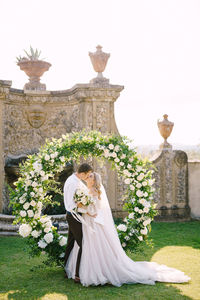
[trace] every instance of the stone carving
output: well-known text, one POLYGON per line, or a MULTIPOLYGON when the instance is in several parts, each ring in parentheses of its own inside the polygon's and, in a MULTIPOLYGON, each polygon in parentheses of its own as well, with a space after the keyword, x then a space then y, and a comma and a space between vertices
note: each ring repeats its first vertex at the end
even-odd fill
POLYGON ((108 132, 109 125, 108 123, 109 117, 110 117, 108 112, 109 104, 110 103, 99 103, 101 104, 97 104, 96 109, 96 117, 97 115, 96 128, 98 130, 102 130, 100 131, 104 133, 108 132))
POLYGON ((154 196, 154 200, 157 204, 157 208, 159 212, 159 216, 155 217, 159 220, 172 220, 176 221, 178 219, 185 220, 189 220, 190 210, 188 204, 188 169, 187 156, 185 152, 181 151, 174 151, 165 149, 161 153, 153 162, 157 169, 154 174, 155 182, 154 186, 156 190, 154 196))
POLYGON ((39 105, 34 105, 27 109, 25 112, 27 114, 27 118, 29 123, 32 127, 37 128, 41 127, 44 123, 46 118, 46 112, 45 112, 43 107, 39 105))
POLYGON ((176 151, 176 153, 174 159, 175 162, 178 167, 182 167, 187 163, 188 157, 187 159, 187 154, 185 152, 178 150, 180 151, 176 151))

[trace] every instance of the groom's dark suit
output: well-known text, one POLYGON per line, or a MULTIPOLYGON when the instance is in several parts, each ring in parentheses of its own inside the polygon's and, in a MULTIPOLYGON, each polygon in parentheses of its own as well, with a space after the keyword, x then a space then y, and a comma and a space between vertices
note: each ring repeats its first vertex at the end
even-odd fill
POLYGON ((75 276, 79 277, 79 270, 82 251, 82 224, 76 220, 73 216, 70 211, 72 211, 76 206, 76 205, 73 199, 75 191, 79 188, 81 187, 85 188, 85 186, 78 177, 74 174, 72 174, 66 181, 64 187, 64 203, 67 213, 66 218, 69 226, 68 229, 68 238, 65 255, 65 266, 75 242, 76 241, 80 248, 78 253, 76 267, 75 276))

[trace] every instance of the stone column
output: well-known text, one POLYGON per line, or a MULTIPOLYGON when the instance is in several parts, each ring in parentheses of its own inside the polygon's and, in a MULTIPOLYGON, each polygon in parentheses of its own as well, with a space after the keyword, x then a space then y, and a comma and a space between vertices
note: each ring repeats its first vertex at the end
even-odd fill
POLYGON ((11 86, 12 82, 11 81, 1 80, 0 81, 0 213, 4 212, 3 211, 4 206, 3 199, 4 181, 5 176, 4 167, 4 107, 5 107, 4 103, 6 100, 8 93, 9 95, 9 90, 11 86))
POLYGON ((188 160, 187 155, 184 151, 176 150, 172 150, 172 146, 167 142, 167 138, 170 134, 172 130, 174 123, 167 121, 167 115, 164 115, 164 119, 162 122, 158 122, 159 129, 164 139, 164 143, 160 146, 160 151, 157 158, 153 162, 156 168, 154 175, 155 181, 155 189, 154 200, 157 204, 157 208, 160 214, 156 217, 157 220, 166 221, 190 220, 190 210, 188 202, 188 160))

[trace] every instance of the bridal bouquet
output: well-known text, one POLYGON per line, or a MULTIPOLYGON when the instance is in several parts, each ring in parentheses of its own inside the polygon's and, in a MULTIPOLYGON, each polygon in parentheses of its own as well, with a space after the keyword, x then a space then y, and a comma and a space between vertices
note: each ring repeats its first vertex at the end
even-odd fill
POLYGON ((77 189, 74 195, 74 200, 77 205, 80 204, 80 203, 85 207, 79 207, 77 206, 77 211, 82 213, 86 213, 87 212, 87 208, 85 208, 91 204, 94 204, 94 201, 90 195, 83 189, 79 188, 80 189, 77 189))

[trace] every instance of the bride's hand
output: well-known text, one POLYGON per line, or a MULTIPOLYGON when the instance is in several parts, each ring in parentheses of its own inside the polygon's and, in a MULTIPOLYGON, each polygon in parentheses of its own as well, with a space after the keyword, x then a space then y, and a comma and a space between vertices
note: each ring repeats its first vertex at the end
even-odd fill
POLYGON ((98 215, 96 214, 92 215, 87 212, 87 213, 90 217, 94 217, 94 218, 98 215))

